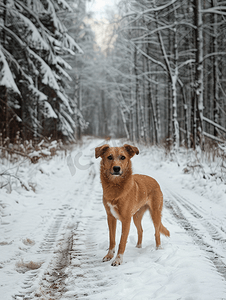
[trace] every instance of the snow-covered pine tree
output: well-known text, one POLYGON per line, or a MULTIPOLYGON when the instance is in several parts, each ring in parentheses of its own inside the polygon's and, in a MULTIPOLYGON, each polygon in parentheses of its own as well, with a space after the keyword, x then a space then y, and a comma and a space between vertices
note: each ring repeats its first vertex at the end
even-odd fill
MULTIPOLYGON (((61 57, 66 53, 73 55, 76 53, 82 53, 82 50, 72 37, 68 34, 65 26, 58 16, 58 14, 61 10, 72 11, 66 0, 4 0, 0 5, 0 105, 1 131, 4 137, 9 137, 9 131, 5 130, 12 127, 8 119, 14 117, 16 127, 22 129, 24 138, 36 137, 43 135, 58 137, 65 137, 73 138, 75 123, 71 116, 75 113, 71 106, 72 100, 65 94, 66 80, 71 80, 65 69, 70 69, 70 65, 61 57)), ((13 131, 10 136, 13 137, 13 131)))

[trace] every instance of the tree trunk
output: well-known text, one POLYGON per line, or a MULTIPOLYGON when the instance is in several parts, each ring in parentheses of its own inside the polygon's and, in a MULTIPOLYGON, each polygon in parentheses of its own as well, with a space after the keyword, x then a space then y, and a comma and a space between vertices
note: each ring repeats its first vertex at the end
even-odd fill
MULTIPOLYGON (((143 79, 143 95, 142 97, 143 101, 141 101, 141 112, 142 126, 144 134, 144 141, 147 142, 147 126, 146 121, 147 119, 145 114, 146 112, 146 80, 144 76, 143 79)), ((143 66, 143 74, 147 73, 146 72, 146 60, 145 56, 141 57, 144 59, 142 60, 143 66)))
MULTIPOLYGON (((218 104, 219 99, 218 80, 218 57, 214 55, 213 58, 213 83, 214 105, 214 112, 213 110, 214 116, 214 121, 215 123, 219 123, 219 102, 218 104)), ((217 14, 213 14, 213 53, 216 53, 218 50, 217 35, 218 37, 217 27, 217 23, 218 17, 217 19, 217 14)), ((218 6, 217 5, 217 0, 212 0, 212 7, 218 6)), ((214 136, 218 136, 218 131, 216 127, 214 127, 214 136)))
POLYGON ((126 120, 125 115, 121 106, 119 106, 120 111, 122 118, 123 123, 126 136, 127 139, 129 140, 130 137, 129 132, 127 128, 126 120))
MULTIPOLYGON (((194 113, 194 117, 197 118, 197 126, 196 130, 197 132, 195 137, 198 137, 198 140, 194 139, 194 146, 199 145, 202 147, 204 142, 203 129, 203 73, 203 31, 202 14, 201 12, 202 8, 202 4, 201 0, 193 0, 194 8, 194 16, 196 29, 195 30, 196 61, 195 68, 195 72, 194 101, 194 106, 193 108, 196 113, 194 113)), ((196 123, 195 121, 194 124, 196 123)))
POLYGON ((140 125, 139 110, 140 106, 139 101, 139 83, 137 67, 137 50, 135 46, 134 53, 134 72, 136 80, 136 88, 135 92, 136 106, 136 126, 137 130, 136 131, 137 135, 136 137, 138 141, 140 138, 140 125))
POLYGON ((76 75, 75 81, 75 85, 74 100, 76 104, 77 112, 76 112, 77 114, 76 119, 77 117, 76 124, 76 131, 77 139, 80 140, 81 138, 81 131, 80 116, 79 111, 80 113, 80 79, 78 75, 76 75))
POLYGON ((78 78, 78 101, 77 103, 78 113, 79 111, 78 116, 78 130, 77 134, 78 140, 81 140, 82 136, 81 122, 80 117, 81 107, 82 109, 81 104, 82 106, 81 100, 82 102, 81 95, 81 81, 79 76, 78 78))
POLYGON ((172 97, 171 93, 172 95, 171 82, 169 76, 168 77, 168 144, 167 142, 168 146, 168 149, 171 150, 172 140, 172 136, 173 132, 172 125, 172 97))
MULTIPOLYGON (((37 99, 34 103, 34 140, 35 146, 38 142, 38 101, 37 99)), ((35 86, 38 90, 38 79, 36 75, 35 82, 35 86)))
MULTIPOLYGON (((4 0, 4 4, 3 11, 4 9, 3 16, 3 22, 5 27, 7 27, 7 0, 4 0)), ((6 47, 6 35, 5 30, 2 30, 2 36, 3 46, 6 47)))
MULTIPOLYGON (((8 100, 8 96, 7 87, 5 87, 4 92, 5 110, 5 137, 7 140, 7 145, 9 142, 9 117, 8 100)), ((7 26, 7 0, 4 0, 4 9, 3 18, 4 26, 8 27, 7 26)), ((6 37, 5 30, 2 30, 3 46, 7 47, 6 46, 6 37)))
MULTIPOLYGON (((172 114, 172 91, 171 82, 169 74, 168 75, 166 81, 167 81, 167 85, 168 105, 168 127, 167 142, 167 146, 169 151, 171 150, 172 142, 173 131, 172 122, 173 119, 172 114)), ((173 53, 172 36, 170 28, 168 31, 168 41, 169 53, 173 53)), ((172 21, 171 20, 171 15, 169 12, 168 17, 168 22, 172 21)))
MULTIPOLYGON (((178 70, 177 65, 178 55, 177 42, 176 31, 176 27, 175 25, 174 32, 174 62, 176 63, 174 72, 173 72, 168 58, 167 55, 162 36, 161 31, 158 30, 157 34, 158 36, 159 43, 161 50, 165 63, 166 68, 168 72, 168 75, 170 79, 172 91, 173 121, 173 133, 174 147, 177 148, 179 144, 179 128, 177 118, 177 91, 176 87, 178 78, 178 70)), ((157 13, 155 13, 156 25, 157 28, 158 26, 158 17, 157 13)))
POLYGON ((176 24, 177 20, 176 16, 176 12, 174 9, 174 18, 175 22, 174 33, 174 45, 173 50, 174 48, 174 64, 175 68, 173 76, 172 74, 171 77, 172 89, 173 113, 173 135, 174 149, 178 149, 179 145, 179 125, 177 119, 177 90, 178 70, 178 54, 177 35, 177 28, 176 24))
MULTIPOLYGON (((150 80, 148 82, 148 94, 149 104, 150 110, 149 125, 150 126, 151 123, 151 115, 153 120, 154 125, 154 129, 155 143, 158 144, 159 142, 158 125, 156 113, 156 109, 155 108, 153 96, 151 84, 150 80)), ((151 70, 150 68, 150 64, 148 61, 147 67, 147 71, 149 74, 151 70)), ((150 51, 149 46, 147 50, 149 56, 150 53, 148 52, 150 51)), ((150 79, 151 79, 151 77, 152 76, 148 75, 150 79)), ((150 127, 149 128, 149 129, 151 133, 151 127, 150 127)))
MULTIPOLYGON (((154 115, 152 102, 153 102, 151 86, 151 83, 149 79, 148 84, 148 99, 147 97, 148 103, 148 122, 149 142, 153 143, 153 132, 151 124, 152 124, 152 118, 153 120, 154 121, 154 115)), ((147 63, 147 68, 148 76, 150 79, 150 74, 149 76, 150 70, 150 64, 148 60, 147 63)), ((157 134, 156 126, 155 122, 154 122, 154 126, 155 134, 157 134)), ((149 50, 147 49, 147 53, 148 52, 149 50)))
MULTIPOLYGON (((158 94, 158 85, 156 85, 155 95, 156 103, 156 114, 157 124, 156 128, 157 130, 156 141, 157 145, 159 143, 160 133, 161 119, 160 110, 160 106, 158 94)), ((158 81, 158 76, 156 75, 155 81, 158 81)))
MULTIPOLYGON (((131 105, 131 128, 132 134, 131 132, 132 140, 134 143, 136 140, 136 109, 135 111, 136 106, 134 92, 134 86, 132 78, 133 78, 134 73, 134 69, 131 64, 130 70, 131 82, 131 95, 130 93, 131 99, 130 97, 131 105)), ((132 50, 131 52, 131 61, 135 60, 134 59, 134 54, 132 50)), ((135 52, 135 49, 134 50, 135 52)))
POLYGON ((101 95, 102 111, 103 115, 102 116, 103 127, 102 130, 103 135, 106 136, 108 135, 107 117, 107 114, 105 104, 105 95, 104 90, 101 90, 101 95))
POLYGON ((184 116, 185 132, 185 144, 187 148, 190 148, 190 138, 188 122, 188 105, 187 103, 186 96, 182 82, 179 81, 181 89, 182 96, 183 100, 184 116))
POLYGON ((8 101, 8 96, 7 87, 5 87, 5 93, 4 97, 5 103, 5 136, 7 141, 7 145, 8 145, 10 141, 9 130, 9 116, 8 101))
POLYGON ((192 98, 192 102, 191 117, 191 121, 192 135, 193 139, 192 141, 192 145, 194 149, 196 148, 197 138, 197 118, 196 114, 197 102, 197 98, 194 93, 192 98))

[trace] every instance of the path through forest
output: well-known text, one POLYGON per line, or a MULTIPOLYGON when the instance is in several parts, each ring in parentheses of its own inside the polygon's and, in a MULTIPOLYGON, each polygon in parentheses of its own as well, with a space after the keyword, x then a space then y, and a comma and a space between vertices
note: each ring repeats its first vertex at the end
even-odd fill
MULTIPOLYGON (((43 167, 44 173, 37 177, 39 192, 14 192, 6 197, 2 192, 0 203, 2 215, 0 249, 0 295, 4 295, 2 299, 55 299, 167 299, 226 299, 226 207, 199 195, 192 190, 188 190, 170 176, 166 168, 156 168, 147 154, 141 154, 133 159, 134 172, 146 174, 155 177, 159 182, 164 194, 163 224, 170 230, 171 238, 162 237, 162 246, 160 250, 155 250, 154 229, 148 213, 143 218, 144 235, 143 248, 139 249, 135 248, 137 238, 135 226, 131 227, 123 264, 118 267, 111 267, 111 262, 103 263, 102 259, 108 249, 108 232, 105 213, 102 201, 102 192, 99 176, 99 160, 94 160, 94 148, 103 141, 93 140, 80 148, 75 149, 66 160, 51 161, 43 167)), ((118 221, 117 234, 117 243, 119 242, 121 225, 118 221)))

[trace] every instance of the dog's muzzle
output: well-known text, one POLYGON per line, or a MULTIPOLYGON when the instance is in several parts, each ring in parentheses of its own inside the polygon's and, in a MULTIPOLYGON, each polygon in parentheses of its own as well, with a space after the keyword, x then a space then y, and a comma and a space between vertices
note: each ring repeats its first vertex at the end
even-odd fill
POLYGON ((113 169, 114 172, 110 174, 115 175, 121 175, 120 170, 122 169, 118 166, 114 166, 113 169))

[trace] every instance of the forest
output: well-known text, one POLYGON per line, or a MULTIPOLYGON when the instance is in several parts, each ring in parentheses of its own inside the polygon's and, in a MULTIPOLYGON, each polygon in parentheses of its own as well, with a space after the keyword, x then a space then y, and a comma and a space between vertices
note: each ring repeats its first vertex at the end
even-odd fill
MULTIPOLYGON (((203 299, 207 300, 226 299, 226 0, 0 0, 0 300, 31 300, 86 299, 92 300, 149 299, 203 299), (111 146, 124 146, 124 154, 106 155, 112 162, 107 163, 95 154, 95 149, 107 143, 111 146), (109 238, 116 251, 123 248, 122 241, 127 244, 123 263, 121 253, 117 263, 103 259, 109 249, 109 238), (156 247, 155 234, 164 233, 163 223, 171 237, 161 236, 161 247, 156 247), (107 188, 100 182, 107 173, 110 177, 107 188), (132 154, 124 144, 134 145, 138 148, 132 154), (110 165, 121 169, 119 173, 112 172, 110 165), (103 201, 107 200, 109 205, 105 212, 103 201), (138 213, 131 205, 141 207, 138 213), (152 203, 144 215, 150 199, 152 203), (108 222, 113 228, 109 234, 108 222), (101 4, 105 5, 106 11, 102 10, 101 4), (159 216, 159 208, 164 212, 159 216), (142 226, 139 220, 143 215, 142 226), (132 190, 135 194, 131 200, 132 190)), ((112 246, 108 258, 115 256, 112 246)))
POLYGON ((163 144, 169 149, 176 149, 180 146, 191 148, 221 145, 225 142, 226 130, 226 2, 214 0, 195 0, 191 1, 179 0, 136 0, 132 1, 120 0, 116 11, 109 11, 107 16, 108 30, 104 38, 104 48, 97 44, 92 24, 95 20, 92 14, 86 10, 87 0, 2 0, 0 7, 0 147, 7 148, 11 145, 19 143, 24 150, 25 145, 60 140, 64 143, 76 142, 86 135, 117 138, 124 137, 134 142, 141 142, 149 144, 163 144))

